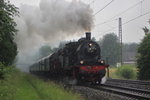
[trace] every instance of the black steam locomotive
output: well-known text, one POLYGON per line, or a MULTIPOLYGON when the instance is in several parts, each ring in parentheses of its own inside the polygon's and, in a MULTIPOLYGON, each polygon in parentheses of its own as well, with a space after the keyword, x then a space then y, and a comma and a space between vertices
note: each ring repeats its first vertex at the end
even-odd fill
POLYGON ((88 82, 97 83, 97 84, 101 83, 102 78, 104 78, 105 77, 106 69, 109 66, 107 65, 106 65, 104 60, 101 59, 100 49, 99 45, 95 42, 91 40, 91 34, 90 32, 86 32, 86 37, 84 38, 79 39, 77 42, 71 42, 67 44, 66 44, 64 48, 59 50, 51 55, 48 56, 41 59, 35 63, 31 66, 30 67, 30 72, 34 74, 41 75, 47 77, 63 79, 63 78, 68 77, 77 81, 78 82, 88 82))

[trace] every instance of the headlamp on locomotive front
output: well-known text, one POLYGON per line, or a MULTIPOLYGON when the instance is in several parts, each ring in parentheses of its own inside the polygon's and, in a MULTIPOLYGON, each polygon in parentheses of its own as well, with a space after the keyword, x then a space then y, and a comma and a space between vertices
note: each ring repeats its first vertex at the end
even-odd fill
POLYGON ((90 48, 92 45, 92 43, 89 43, 90 48))
POLYGON ((81 59, 80 64, 84 64, 84 61, 82 60, 81 59))
POLYGON ((100 60, 102 61, 99 63, 104 64, 105 63, 104 60, 100 60))
POLYGON ((105 64, 105 61, 100 59, 97 61, 101 64, 105 64))

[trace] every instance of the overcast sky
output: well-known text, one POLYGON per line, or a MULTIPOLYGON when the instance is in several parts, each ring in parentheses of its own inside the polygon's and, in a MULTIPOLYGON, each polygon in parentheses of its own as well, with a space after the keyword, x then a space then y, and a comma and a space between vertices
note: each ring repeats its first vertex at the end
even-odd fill
MULTIPOLYGON (((150 13, 148 14, 146 14, 146 13, 150 12, 150 4, 150 0, 115 0, 111 3, 112 0, 80 0, 87 4, 90 4, 90 6, 93 10, 94 11, 93 14, 97 13, 95 16, 95 21, 94 19, 95 24, 95 28, 92 31, 92 36, 97 38, 95 39, 98 39, 102 37, 102 36, 110 32, 113 32, 117 34, 118 36, 118 18, 121 17, 122 19, 122 23, 124 23, 128 22, 126 25, 125 23, 122 27, 123 31, 123 42, 140 42, 144 35, 144 32, 142 31, 142 27, 146 26, 149 27, 148 21, 150 18, 150 13), (124 13, 122 14, 119 14, 130 7, 132 6, 133 6, 133 7, 124 13), (132 21, 129 20, 131 20, 135 18, 140 15, 142 16, 132 21), (109 3, 110 3, 107 7, 105 9, 104 7, 109 3), (102 9, 104 9, 98 13, 97 12, 102 9), (113 16, 114 18, 112 20, 110 20, 113 16), (134 4, 138 4, 136 5, 134 4), (145 13, 146 15, 144 15, 145 13), (116 16, 117 14, 118 16, 116 16), (129 22, 127 21, 131 21, 129 22)), ((25 4, 29 5, 38 6, 40 0, 10 0, 12 3, 18 7, 20 7, 21 4, 25 4)), ((70 1, 72 0, 68 0, 66 1, 70 1)))

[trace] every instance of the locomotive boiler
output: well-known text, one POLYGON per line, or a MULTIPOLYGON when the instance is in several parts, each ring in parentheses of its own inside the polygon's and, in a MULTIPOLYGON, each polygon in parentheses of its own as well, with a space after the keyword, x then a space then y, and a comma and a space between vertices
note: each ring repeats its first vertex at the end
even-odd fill
POLYGON ((78 41, 74 42, 67 43, 64 48, 60 49, 52 54, 53 55, 50 55, 41 59, 32 65, 30 67, 30 72, 34 74, 41 75, 47 77, 59 79, 62 79, 68 77, 75 80, 79 83, 80 82, 89 82, 93 83, 100 84, 106 73, 106 69, 108 66, 109 65, 105 64, 105 61, 101 59, 101 52, 100 47, 96 42, 91 40, 91 34, 90 32, 86 32, 86 37, 84 38, 80 38, 78 41))

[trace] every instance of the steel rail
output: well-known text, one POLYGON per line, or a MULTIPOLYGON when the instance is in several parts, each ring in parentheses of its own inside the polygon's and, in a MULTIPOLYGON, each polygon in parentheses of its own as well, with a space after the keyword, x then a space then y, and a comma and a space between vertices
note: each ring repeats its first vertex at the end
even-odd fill
POLYGON ((97 89, 103 91, 105 91, 111 93, 118 94, 119 95, 128 97, 137 99, 142 100, 150 100, 150 91, 139 89, 129 88, 120 86, 108 85, 102 84, 104 85, 98 86, 92 86, 91 88, 97 89))
POLYGON ((121 79, 110 79, 110 78, 106 81, 109 82, 115 82, 126 83, 133 84, 146 85, 150 86, 150 81, 146 81, 136 80, 127 80, 123 79, 125 80, 121 79))

